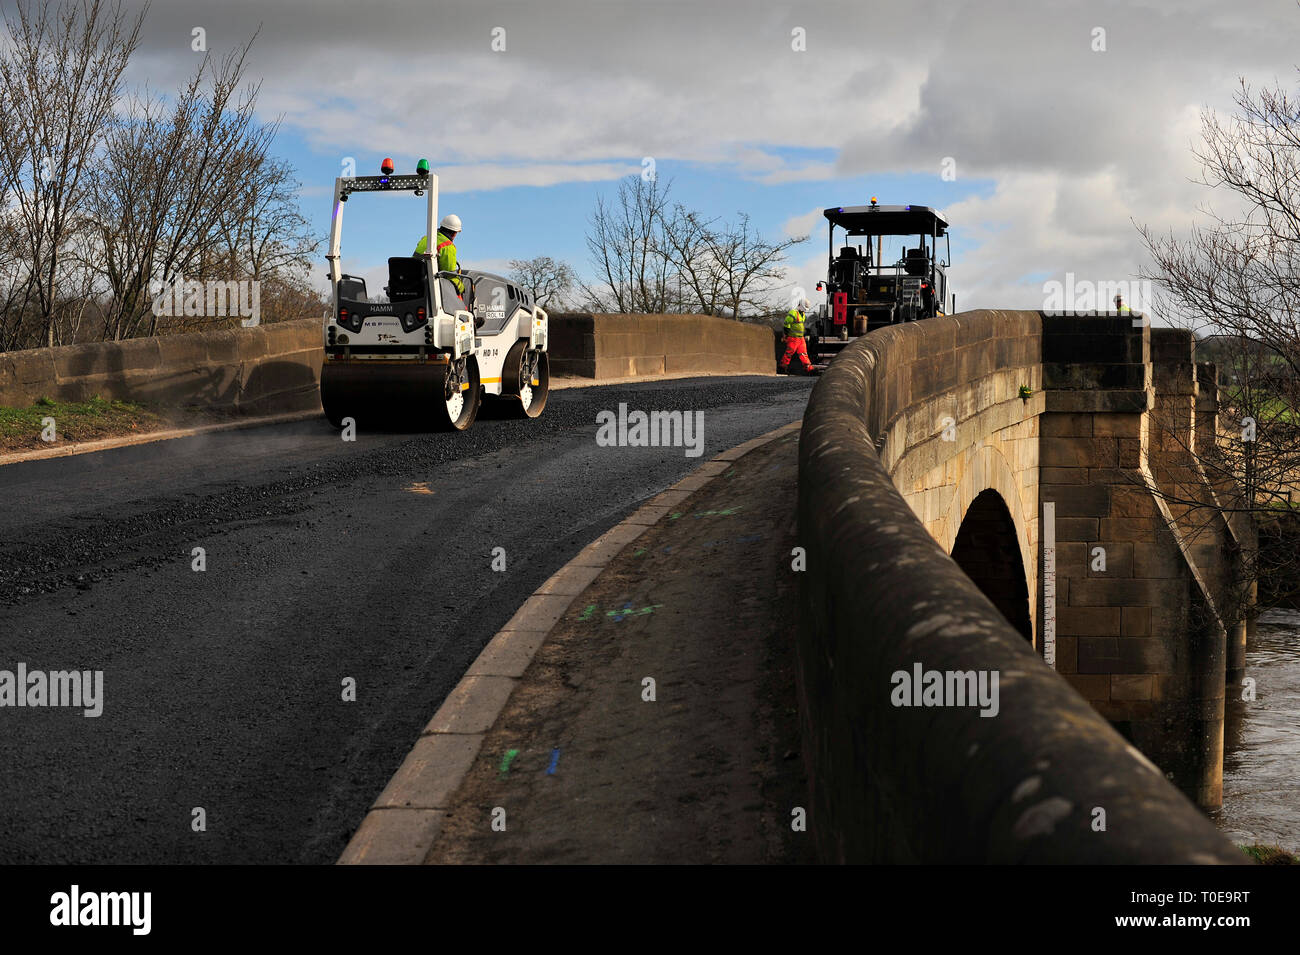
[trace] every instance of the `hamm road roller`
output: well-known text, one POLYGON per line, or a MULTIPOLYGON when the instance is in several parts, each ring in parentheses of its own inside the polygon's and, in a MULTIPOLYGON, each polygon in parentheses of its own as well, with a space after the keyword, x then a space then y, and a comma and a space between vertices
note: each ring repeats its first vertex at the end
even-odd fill
MULTIPOLYGON (((461 432, 472 425, 484 400, 500 402, 508 415, 535 419, 546 406, 549 388, 548 314, 535 303, 532 292, 494 274, 472 270, 441 272, 437 269, 438 178, 421 159, 414 175, 394 175, 392 161, 385 158, 380 176, 336 178, 328 260, 334 307, 325 319, 321 401, 330 424, 342 428, 350 417, 359 430, 423 429, 461 432), (364 278, 341 273, 341 238, 344 206, 352 197, 381 192, 409 194, 426 199, 427 253, 388 258, 388 282, 381 295, 368 295, 364 278)), ((409 248, 413 237, 400 239, 409 248)))

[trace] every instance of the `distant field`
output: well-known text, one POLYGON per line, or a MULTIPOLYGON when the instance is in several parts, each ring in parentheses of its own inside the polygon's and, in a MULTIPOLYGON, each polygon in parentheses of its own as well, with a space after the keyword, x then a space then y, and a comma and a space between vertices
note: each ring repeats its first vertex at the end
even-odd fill
POLYGON ((1237 386, 1225 388, 1223 394, 1223 404, 1236 408, 1253 407, 1259 423, 1279 421, 1291 424, 1300 423, 1300 409, 1295 408, 1288 399, 1274 395, 1269 395, 1259 389, 1254 389, 1247 400, 1243 398, 1241 391, 1237 386))

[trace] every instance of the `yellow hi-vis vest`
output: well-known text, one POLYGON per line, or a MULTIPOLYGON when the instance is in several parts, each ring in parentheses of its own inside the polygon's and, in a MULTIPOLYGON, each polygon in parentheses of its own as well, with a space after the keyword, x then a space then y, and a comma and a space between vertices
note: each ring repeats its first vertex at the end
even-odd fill
MULTIPOLYGON (((438 254, 438 271, 457 272, 458 266, 456 249, 451 239, 439 231, 436 250, 438 254)), ((428 237, 424 235, 418 243, 413 255, 421 255, 427 251, 428 243, 428 237)), ((460 294, 464 293, 464 282, 457 278, 449 279, 460 294)))
POLYGON ((792 308, 785 317, 784 322, 785 332, 788 337, 799 338, 804 338, 804 326, 805 316, 803 312, 796 308, 792 308))

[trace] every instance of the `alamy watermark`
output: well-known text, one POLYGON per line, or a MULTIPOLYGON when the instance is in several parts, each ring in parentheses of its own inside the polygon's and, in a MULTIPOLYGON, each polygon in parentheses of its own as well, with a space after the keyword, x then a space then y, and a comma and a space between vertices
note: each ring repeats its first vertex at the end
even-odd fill
POLYGON ((151 930, 152 893, 148 891, 85 891, 77 884, 72 884, 68 892, 57 892, 51 895, 50 924, 57 927, 97 926, 104 927, 129 927, 136 936, 149 935, 151 930))
POLYGON ((897 670, 891 676, 891 704, 896 707, 980 707, 980 717, 995 717, 1000 710, 999 693, 999 671, 953 671, 925 670, 920 662, 913 663, 912 672, 897 670))
POLYGON ((92 718, 100 716, 103 710, 103 671, 65 671, 28 670, 26 663, 18 663, 16 671, 0 670, 0 707, 58 707, 81 708, 84 716, 92 718))
POLYGON ((1132 313, 1135 322, 1144 321, 1151 308, 1153 286, 1149 280, 1096 281, 1076 278, 1075 273, 1067 271, 1064 282, 1054 279, 1043 283, 1043 311, 1070 316, 1090 314, 1094 311, 1132 313))
POLYGON ((242 317, 241 325, 246 328, 260 325, 260 280, 225 281, 219 280, 187 280, 180 274, 172 281, 150 280, 150 289, 153 315, 160 317, 242 317))
POLYGON ((629 411, 626 403, 620 403, 617 412, 606 410, 599 411, 596 416, 597 429, 596 442, 599 447, 684 447, 686 457, 700 457, 704 449, 704 432, 703 411, 629 411))

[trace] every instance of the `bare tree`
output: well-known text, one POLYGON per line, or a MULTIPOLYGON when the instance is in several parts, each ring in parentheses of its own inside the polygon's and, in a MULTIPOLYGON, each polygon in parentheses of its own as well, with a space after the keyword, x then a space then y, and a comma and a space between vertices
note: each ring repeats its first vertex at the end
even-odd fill
POLYGON ((656 181, 633 177, 621 182, 614 204, 599 197, 586 240, 599 281, 582 287, 593 310, 620 312, 693 312, 737 318, 769 310, 775 285, 785 277, 784 256, 789 248, 807 239, 805 235, 776 242, 766 241, 752 225, 748 215, 742 212, 734 223, 720 223, 680 204, 668 204, 669 184, 660 189, 656 181))
POLYGON ((83 210, 88 169, 110 126, 126 65, 138 45, 144 10, 129 22, 119 2, 99 0, 64 0, 58 4, 20 0, 16 15, 6 18, 10 41, 0 54, 0 91, 6 118, 0 142, 0 182, 15 206, 21 225, 21 240, 31 279, 27 289, 36 304, 44 344, 54 345, 58 311, 64 303, 60 296, 61 256, 83 210))
MULTIPOLYGON (((1181 513, 1219 511, 1246 531, 1262 531, 1261 548, 1249 554, 1243 587, 1261 578, 1300 580, 1300 553, 1278 522, 1294 524, 1300 493, 1300 270, 1300 110, 1281 87, 1254 91, 1243 80, 1235 96, 1237 112, 1226 120, 1207 110, 1202 115, 1203 146, 1195 152, 1202 167, 1200 183, 1233 201, 1232 211, 1220 213, 1205 207, 1206 225, 1192 227, 1186 237, 1140 229, 1154 266, 1143 274, 1156 285, 1161 311, 1176 323, 1212 340, 1200 357, 1213 357, 1221 372, 1221 434, 1197 436, 1186 450, 1215 493, 1212 501, 1192 492, 1190 483, 1169 493, 1181 513)), ((1178 427, 1164 429, 1165 437, 1180 440, 1178 427)))
POLYGON ((670 184, 660 187, 657 179, 632 176, 620 182, 616 197, 612 203, 599 196, 586 241, 597 276, 596 283, 581 285, 588 307, 595 311, 625 313, 663 313, 669 304, 671 271, 662 238, 664 218, 670 184))
POLYGON ((316 311, 321 297, 312 287, 307 269, 318 242, 297 204, 297 184, 291 167, 268 154, 279 124, 254 121, 258 87, 243 80, 250 42, 220 58, 205 57, 184 87, 167 100, 146 91, 121 96, 121 75, 138 43, 144 12, 129 22, 116 0, 19 0, 16 15, 6 18, 7 35, 0 48, 0 246, 0 350, 100 338, 115 340, 211 322, 212 316, 169 319, 164 330, 151 307, 157 284, 179 280, 256 281, 261 291, 264 320, 316 311))
MULTIPOLYGON (((256 126, 253 119, 258 90, 256 84, 240 92, 250 43, 215 63, 206 58, 183 96, 196 108, 173 126, 184 150, 164 173, 180 180, 158 238, 154 262, 160 282, 168 283, 185 274, 202 274, 204 263, 211 260, 220 241, 222 221, 231 205, 243 194, 246 179, 255 175, 266 161, 268 148, 276 133, 276 125, 256 126), (198 92, 205 73, 210 75, 210 88, 205 97, 198 92)), ((148 333, 154 334, 158 325, 153 320, 148 333)))
POLYGON ((726 305, 728 281, 725 264, 717 254, 716 219, 705 219, 703 215, 676 203, 663 228, 662 241, 665 252, 672 262, 677 279, 678 291, 674 311, 697 311, 710 315, 721 314, 726 305))
POLYGON ((514 282, 532 291, 537 303, 544 308, 550 308, 553 301, 558 309, 563 306, 564 298, 576 285, 577 279, 573 269, 566 263, 547 256, 540 256, 527 260, 511 260, 509 278, 514 282))
POLYGON ((255 154, 240 158, 239 167, 251 169, 243 178, 229 205, 218 216, 224 252, 251 279, 264 281, 309 267, 311 257, 319 247, 320 239, 312 235, 310 225, 300 211, 296 197, 300 185, 290 165, 284 161, 268 157, 261 146, 261 130, 255 135, 258 141, 247 146, 255 154))
POLYGON ((791 237, 779 242, 768 242, 752 227, 748 215, 742 212, 737 221, 718 234, 713 254, 722 265, 721 273, 726 279, 726 304, 733 318, 740 318, 743 311, 750 313, 761 313, 771 308, 776 285, 785 279, 786 274, 783 264, 787 249, 807 240, 807 236, 791 237))
POLYGON ((93 228, 97 246, 87 265, 100 271, 112 297, 105 316, 104 337, 115 340, 159 331, 152 309, 151 282, 167 284, 183 277, 199 279, 211 276, 234 280, 305 259, 304 223, 294 210, 284 211, 291 175, 267 157, 276 126, 255 124, 256 86, 240 91, 249 44, 216 61, 206 57, 170 107, 160 98, 136 97, 129 117, 109 136, 104 163, 95 169, 93 228), (287 244, 277 245, 278 230, 288 225, 287 244))
MULTIPOLYGON (((27 247, 18 214, 13 211, 0 190, 0 351, 19 347, 34 334, 29 325, 31 311, 28 306, 33 294, 34 275, 24 251, 27 247)), ((0 135, 3 135, 3 121, 4 111, 0 111, 0 135)))

